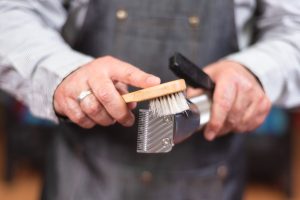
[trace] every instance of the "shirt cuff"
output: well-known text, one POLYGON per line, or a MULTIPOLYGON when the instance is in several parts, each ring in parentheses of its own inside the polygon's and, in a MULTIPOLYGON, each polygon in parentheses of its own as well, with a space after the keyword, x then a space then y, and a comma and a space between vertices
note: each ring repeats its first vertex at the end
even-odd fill
POLYGON ((240 52, 232 54, 223 59, 233 61, 239 63, 245 67, 255 75, 259 80, 266 94, 269 98, 273 104, 280 96, 281 91, 283 87, 282 72, 279 65, 276 62, 271 56, 262 50, 261 51, 257 49, 253 48, 249 48, 240 52))
POLYGON ((82 66, 92 61, 94 58, 75 51, 71 49, 70 50, 55 54, 41 62, 40 63, 33 77, 34 85, 33 94, 38 93, 35 95, 31 95, 36 98, 34 99, 38 99, 42 102, 39 103, 45 105, 43 114, 37 110, 36 111, 34 106, 32 110, 34 114, 38 113, 39 117, 46 118, 51 120, 57 123, 58 119, 53 106, 53 96, 56 89, 63 79, 67 76, 72 72, 82 66), (39 99, 39 96, 43 96, 43 99, 39 99), (40 94, 44 92, 45 90, 44 94, 40 94))

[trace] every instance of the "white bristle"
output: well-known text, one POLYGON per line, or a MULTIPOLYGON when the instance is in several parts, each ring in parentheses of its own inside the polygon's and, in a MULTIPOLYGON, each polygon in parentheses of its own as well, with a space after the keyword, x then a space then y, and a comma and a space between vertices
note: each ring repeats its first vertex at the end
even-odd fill
POLYGON ((189 109, 189 107, 185 97, 183 93, 181 92, 177 92, 179 93, 176 93, 168 95, 151 100, 150 101, 150 106, 149 104, 150 109, 154 114, 155 115, 160 117, 161 116, 165 116, 182 112, 189 109))

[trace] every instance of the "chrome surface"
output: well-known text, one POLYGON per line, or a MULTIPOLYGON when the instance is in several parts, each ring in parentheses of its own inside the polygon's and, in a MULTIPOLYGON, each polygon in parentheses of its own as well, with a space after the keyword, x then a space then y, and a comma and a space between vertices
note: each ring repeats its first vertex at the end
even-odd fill
POLYGON ((154 116, 152 112, 148 110, 141 109, 139 112, 138 133, 137 148, 137 152, 142 153, 162 153, 171 151, 173 144, 173 129, 174 121, 172 115, 168 116, 158 117, 154 116))

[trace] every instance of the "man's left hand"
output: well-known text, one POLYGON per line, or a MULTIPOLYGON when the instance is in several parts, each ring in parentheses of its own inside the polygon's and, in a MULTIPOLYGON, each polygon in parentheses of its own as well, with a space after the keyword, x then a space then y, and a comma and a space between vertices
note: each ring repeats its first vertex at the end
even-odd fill
MULTIPOLYGON (((223 60, 208 66, 203 69, 212 79, 216 85, 213 97, 213 101, 211 111, 211 116, 210 120, 206 126, 204 131, 204 135, 207 140, 212 141, 217 137, 223 135, 232 131, 237 132, 245 132, 253 130, 263 123, 271 108, 271 104, 262 87, 259 82, 253 74, 240 64, 235 62, 223 60)), ((199 95, 200 90, 189 88, 187 92, 188 97, 199 95)))

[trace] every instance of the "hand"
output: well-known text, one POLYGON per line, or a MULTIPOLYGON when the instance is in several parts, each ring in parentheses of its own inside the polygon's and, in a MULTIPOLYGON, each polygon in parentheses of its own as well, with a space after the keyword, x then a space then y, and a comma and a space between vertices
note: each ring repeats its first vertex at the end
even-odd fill
MULTIPOLYGON (((210 141, 217 137, 232 131, 237 132, 245 132, 253 130, 263 123, 271 107, 271 104, 268 98, 265 94, 260 84, 253 74, 249 72, 246 68, 238 63, 227 61, 220 61, 204 68, 204 71, 212 78, 216 85, 213 97, 213 102, 211 110, 211 118, 205 128, 204 133, 205 138, 210 141)), ((187 91, 187 96, 195 96, 201 93, 201 90, 193 89, 189 88, 187 91)))
POLYGON ((137 87, 144 88, 156 85, 160 83, 160 79, 158 77, 148 74, 129 64, 109 56, 105 56, 97 59, 81 67, 66 77, 57 88, 54 94, 54 108, 57 113, 61 115, 66 116, 75 123, 84 128, 90 128, 97 124, 104 126, 108 126, 114 124, 116 121, 125 126, 132 126, 135 118, 131 110, 136 106, 135 102, 127 105, 121 96, 121 94, 128 93, 127 88, 127 84, 137 87), (81 102, 77 102, 77 98, 80 93, 86 90, 91 90, 92 94, 88 95, 81 102))

